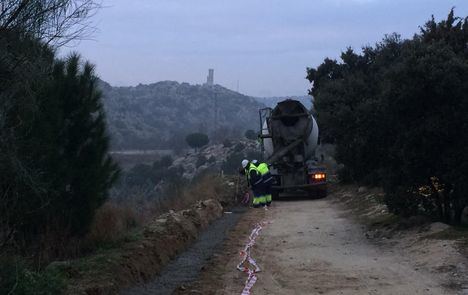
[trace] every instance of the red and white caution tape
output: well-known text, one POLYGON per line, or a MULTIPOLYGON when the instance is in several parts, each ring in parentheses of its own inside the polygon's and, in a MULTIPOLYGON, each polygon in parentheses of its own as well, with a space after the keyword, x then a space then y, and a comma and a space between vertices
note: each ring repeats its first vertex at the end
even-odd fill
POLYGON ((241 258, 242 256, 242 261, 237 265, 237 269, 248 274, 248 277, 245 283, 245 285, 241 295, 251 295, 250 291, 256 282, 257 278, 256 273, 260 272, 261 270, 254 259, 251 256, 251 248, 255 245, 256 239, 259 236, 260 232, 266 224, 265 222, 256 225, 250 234, 249 239, 244 249, 240 253, 241 258))
POLYGON ((243 204, 249 204, 250 200, 250 192, 246 192, 244 195, 244 196, 241 202, 243 204))
POLYGON ((241 294, 242 295, 249 295, 251 294, 250 291, 252 287, 253 287, 257 280, 257 276, 252 272, 249 272, 249 275, 247 280, 246 281, 245 286, 241 294))

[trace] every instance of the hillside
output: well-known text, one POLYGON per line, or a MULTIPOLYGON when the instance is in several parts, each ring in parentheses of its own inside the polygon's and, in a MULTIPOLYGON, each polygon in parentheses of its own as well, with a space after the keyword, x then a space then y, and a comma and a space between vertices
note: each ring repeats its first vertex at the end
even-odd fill
POLYGON ((219 142, 226 138, 240 137, 246 129, 258 129, 258 109, 265 106, 253 98, 230 90, 218 85, 211 87, 171 81, 164 81, 156 83, 131 87, 113 87, 105 82, 101 82, 101 86, 113 148, 114 150, 131 149, 148 149, 181 148, 185 145, 184 139, 187 134, 193 132, 203 132, 209 134, 211 141, 219 142))

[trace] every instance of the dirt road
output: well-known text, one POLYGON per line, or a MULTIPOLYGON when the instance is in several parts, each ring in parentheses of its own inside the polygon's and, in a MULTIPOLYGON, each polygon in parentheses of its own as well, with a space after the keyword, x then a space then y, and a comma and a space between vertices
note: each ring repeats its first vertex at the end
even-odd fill
POLYGON ((306 200, 275 202, 274 207, 267 211, 257 211, 251 210, 239 224, 227 242, 223 253, 218 256, 204 272, 197 283, 179 292, 190 294, 240 294, 247 275, 236 270, 236 265, 240 259, 238 253, 255 222, 262 220, 272 222, 263 229, 252 254, 262 269, 258 276, 258 280, 252 290, 252 294, 468 294, 468 289, 463 290, 463 285, 452 289, 446 280, 448 276, 457 276, 456 269, 461 266, 445 263, 454 254, 446 246, 439 258, 440 266, 437 261, 426 264, 413 260, 413 255, 431 255, 430 252, 415 253, 410 247, 394 247, 378 245, 366 239, 366 233, 363 227, 353 221, 328 198, 320 200, 306 200), (445 264, 453 267, 443 268, 445 264))
MULTIPOLYGON (((265 272, 259 274, 259 279, 255 289, 255 294, 322 294, 326 293, 341 294, 443 294, 444 290, 440 288, 434 278, 420 273, 405 261, 404 257, 397 256, 393 253, 387 253, 366 243, 361 228, 342 217, 329 205, 327 200, 285 202, 277 203, 275 208, 266 214, 266 219, 274 222, 265 229, 254 253, 265 272)), ((227 286, 229 292, 236 293, 237 286, 227 286)))

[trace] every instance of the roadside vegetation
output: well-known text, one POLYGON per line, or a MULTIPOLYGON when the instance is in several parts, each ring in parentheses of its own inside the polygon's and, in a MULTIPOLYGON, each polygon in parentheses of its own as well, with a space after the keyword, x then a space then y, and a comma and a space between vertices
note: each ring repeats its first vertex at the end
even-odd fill
MULTIPOLYGON (((92 31, 89 19, 100 6, 92 0, 6 1, 0 5, 0 174, 0 294, 59 294, 65 291, 71 274, 56 267, 57 261, 80 260, 104 251, 109 253, 126 243, 141 240, 143 227, 149 220, 169 210, 180 210, 201 199, 214 198, 220 194, 221 179, 214 177, 199 177, 191 182, 181 183, 182 168, 168 169, 174 159, 167 156, 149 165, 141 164, 128 171, 122 172, 109 153, 110 142, 99 80, 94 71, 94 66, 80 57, 77 53, 61 58, 56 54, 60 47, 85 37, 92 31), (162 191, 154 192, 159 183, 164 183, 162 191)), ((208 144, 208 136, 201 134, 192 141, 194 149, 208 144)), ((197 166, 214 160, 200 157, 197 166)))
MULTIPOLYGON (((118 247, 123 243, 130 241, 141 239, 141 231, 146 224, 156 217, 171 210, 182 210, 197 202, 211 198, 218 199, 224 192, 223 186, 226 186, 226 179, 212 174, 203 175, 191 182, 185 184, 181 183, 171 185, 162 193, 143 196, 129 194, 127 198, 115 199, 111 199, 98 209, 89 232, 85 239, 84 250, 90 252, 96 252, 96 250, 114 248, 118 247)), ((223 198, 222 202, 227 202, 223 198)))
POLYGON ((57 49, 61 46, 85 37, 93 30, 88 20, 100 6, 94 1, 55 0, 41 1, 19 1, 5 0, 0 6, 0 216, 0 294, 56 294, 62 291, 66 283, 65 278, 47 269, 47 265, 52 261, 81 255, 83 242, 90 231, 96 211, 107 201, 110 187, 117 181, 120 169, 108 154, 109 140, 107 135, 104 111, 93 65, 85 61, 76 53, 62 59, 57 56, 57 49))
MULTIPOLYGON (((233 182, 209 173, 196 175, 191 181, 183 179, 184 168, 180 164, 172 168, 173 158, 165 155, 150 164, 141 163, 123 172, 109 153, 110 141, 99 80, 92 65, 75 53, 63 58, 58 57, 57 52, 62 45, 86 37, 90 28, 89 17, 99 8, 95 1, 87 0, 7 1, 0 4, 0 174, 0 294, 62 294, 76 278, 76 272, 91 279, 95 270, 105 277, 104 267, 115 255, 124 253, 122 246, 142 242, 144 227, 156 217, 171 210, 183 210, 198 201, 212 198, 227 204, 226 182, 233 191, 233 182), (71 273, 69 264, 75 267, 71 273)), ((207 135, 199 133, 187 138, 187 142, 194 148, 199 149, 209 143, 207 135)), ((217 161, 214 157, 197 156, 196 168, 217 161)))
POLYGON ((207 135, 203 133, 197 132, 198 133, 193 133, 186 136, 186 141, 187 143, 191 148, 198 149, 208 144, 209 143, 209 139, 207 135))
POLYGON ((468 205, 468 155, 466 151, 468 135, 464 130, 468 125, 468 18, 455 17, 453 9, 446 19, 438 22, 432 17, 412 39, 403 39, 397 34, 388 35, 377 45, 363 47, 361 53, 349 48, 342 53, 340 61, 327 59, 316 68, 309 68, 307 77, 313 85, 310 93, 315 97, 315 104, 322 141, 336 144, 336 160, 344 166, 339 173, 342 180, 383 187, 384 191, 384 202, 392 212, 402 216, 423 215, 452 224, 461 224, 463 209, 468 205))

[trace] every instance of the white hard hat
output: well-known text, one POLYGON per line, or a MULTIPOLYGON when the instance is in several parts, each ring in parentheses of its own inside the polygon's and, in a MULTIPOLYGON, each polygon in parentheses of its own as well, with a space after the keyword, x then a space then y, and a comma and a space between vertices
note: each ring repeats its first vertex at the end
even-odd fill
POLYGON ((252 161, 253 164, 257 164, 258 162, 259 161, 255 159, 253 160, 252 161))
POLYGON ((249 162, 247 159, 243 159, 245 160, 242 160, 241 165, 242 163, 242 168, 244 168, 244 170, 247 166, 249 162))

